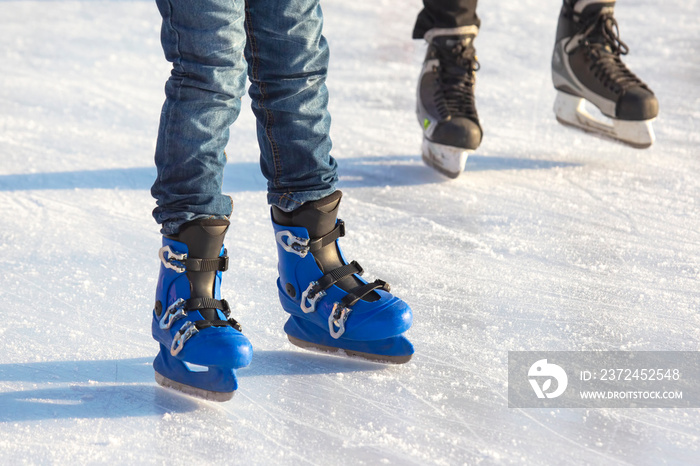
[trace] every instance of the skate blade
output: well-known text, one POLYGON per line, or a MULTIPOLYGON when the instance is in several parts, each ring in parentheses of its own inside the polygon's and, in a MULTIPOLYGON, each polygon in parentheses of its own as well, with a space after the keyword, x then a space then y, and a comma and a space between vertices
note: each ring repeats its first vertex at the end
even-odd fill
POLYGON ((585 99, 558 91, 554 106, 554 110, 557 120, 563 125, 577 128, 586 132, 622 142, 636 148, 648 148, 654 143, 655 139, 652 123, 654 119, 637 121, 630 121, 611 118, 611 124, 596 118, 585 108, 585 99))
POLYGON ((177 382, 166 377, 156 371, 155 374, 155 380, 160 386, 172 389, 185 394, 210 401, 223 402, 230 400, 233 396, 235 392, 216 392, 202 389, 177 382))
POLYGON ((395 364, 403 364, 409 362, 413 355, 393 356, 380 355, 356 351, 313 343, 288 335, 287 336, 289 341, 294 345, 301 348, 309 350, 316 350, 335 355, 341 356, 360 357, 360 358, 374 362, 379 362, 395 364))
POLYGON ((424 139, 422 145, 422 158, 424 163, 447 177, 454 179, 458 178, 464 170, 468 155, 474 151, 440 144, 424 139))

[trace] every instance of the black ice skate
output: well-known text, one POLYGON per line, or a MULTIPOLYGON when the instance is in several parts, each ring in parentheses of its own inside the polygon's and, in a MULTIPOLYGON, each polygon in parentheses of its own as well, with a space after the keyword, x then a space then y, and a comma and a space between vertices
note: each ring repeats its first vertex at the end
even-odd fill
POLYGON ((480 126, 474 99, 475 71, 479 70, 473 42, 478 32, 478 26, 465 26, 460 28, 443 29, 435 28, 428 31, 424 37, 428 43, 428 49, 418 82, 417 97, 417 117, 423 131, 422 157, 425 163, 448 177, 457 178, 463 171, 468 155, 478 147, 482 138, 482 130, 480 126))
POLYGON ((620 40, 618 26, 613 16, 615 0, 580 0, 572 4, 567 0, 561 10, 552 61, 552 75, 554 87, 558 90, 554 108, 558 122, 621 141, 638 148, 648 147, 655 141, 651 123, 658 113, 658 102, 652 91, 634 74, 628 69, 620 58, 628 52, 628 46, 620 40), (588 101, 597 107, 603 114, 611 119, 612 124, 595 118, 586 110, 584 101, 588 101))

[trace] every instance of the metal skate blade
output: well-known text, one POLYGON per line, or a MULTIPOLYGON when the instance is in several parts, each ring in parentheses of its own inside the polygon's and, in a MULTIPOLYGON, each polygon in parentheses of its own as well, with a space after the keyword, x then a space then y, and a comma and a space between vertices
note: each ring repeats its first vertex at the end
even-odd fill
POLYGON ((322 351, 322 352, 340 356, 346 355, 352 357, 359 357, 366 360, 374 362, 381 362, 395 364, 403 364, 408 362, 412 358, 412 354, 407 356, 387 356, 355 351, 308 342, 289 335, 287 335, 290 342, 296 346, 305 349, 322 351))
POLYGON ((216 392, 202 389, 177 382, 166 377, 156 371, 155 374, 155 379, 158 384, 164 387, 169 388, 188 395, 211 401, 222 402, 230 400, 233 396, 235 392, 216 392))
POLYGON ((593 116, 586 108, 586 100, 582 98, 558 91, 554 106, 557 121, 566 126, 574 127, 589 133, 624 143, 636 148, 649 148, 656 138, 651 124, 654 119, 635 121, 622 120, 611 118, 609 123, 593 116))
POLYGON ((455 179, 459 177, 463 171, 469 154, 474 151, 440 144, 424 139, 422 145, 422 160, 429 166, 447 177, 455 179))

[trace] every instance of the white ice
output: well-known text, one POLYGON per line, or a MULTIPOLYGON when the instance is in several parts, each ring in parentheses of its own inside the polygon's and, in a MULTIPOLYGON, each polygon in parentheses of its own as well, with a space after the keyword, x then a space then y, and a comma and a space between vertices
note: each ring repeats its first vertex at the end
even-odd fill
POLYGON ((323 1, 332 58, 329 80, 335 156, 340 162, 346 255, 359 261, 372 277, 384 278, 414 308, 415 324, 408 334, 417 352, 408 365, 390 367, 299 350, 288 343, 281 328, 286 317, 276 297, 276 256, 249 102, 231 134, 225 187, 236 203, 227 245, 233 260, 223 290, 256 350, 252 365, 239 372, 240 389, 231 402, 217 404, 197 400, 157 387, 150 364, 158 349, 150 334, 160 235, 150 213, 155 203, 148 192, 155 173, 152 158, 164 84, 169 71, 159 44, 159 15, 153 1, 0 1, 0 464, 480 464, 700 464, 700 412, 692 409, 513 409, 507 405, 507 351, 513 350, 700 350, 700 84, 700 1, 619 0, 616 15, 631 51, 625 62, 654 89, 660 101, 656 144, 648 150, 637 150, 563 127, 555 122, 549 63, 560 0, 484 1, 478 6, 483 26, 476 43, 482 70, 478 73, 477 102, 486 137, 459 180, 448 180, 421 164, 421 135, 414 114, 414 89, 425 45, 409 38, 420 0, 323 1))

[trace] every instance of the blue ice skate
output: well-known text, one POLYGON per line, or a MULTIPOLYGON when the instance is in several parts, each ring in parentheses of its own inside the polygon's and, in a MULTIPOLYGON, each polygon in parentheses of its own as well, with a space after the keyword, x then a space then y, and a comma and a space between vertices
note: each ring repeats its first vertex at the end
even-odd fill
POLYGON ((235 369, 247 366, 252 359, 252 345, 241 332, 241 327, 230 315, 229 305, 220 295, 221 276, 228 266, 228 258, 222 242, 229 224, 227 220, 204 219, 186 223, 176 237, 163 237, 163 246, 159 252, 161 263, 152 326, 152 336, 160 345, 160 351, 154 361, 155 378, 160 385, 178 390, 188 394, 215 401, 225 401, 231 398, 237 387, 235 369))
POLYGON ((342 193, 337 191, 326 198, 306 204, 290 213, 272 206, 272 217, 279 257, 278 293, 284 310, 291 315, 284 328, 291 343, 304 348, 313 348, 333 352, 343 350, 346 354, 374 360, 396 363, 404 363, 410 360, 414 351, 412 345, 403 334, 412 326, 412 311, 406 303, 389 293, 389 285, 380 279, 369 283, 359 276, 364 272, 356 261, 347 262, 336 241, 346 233, 343 220, 335 220, 342 193))

